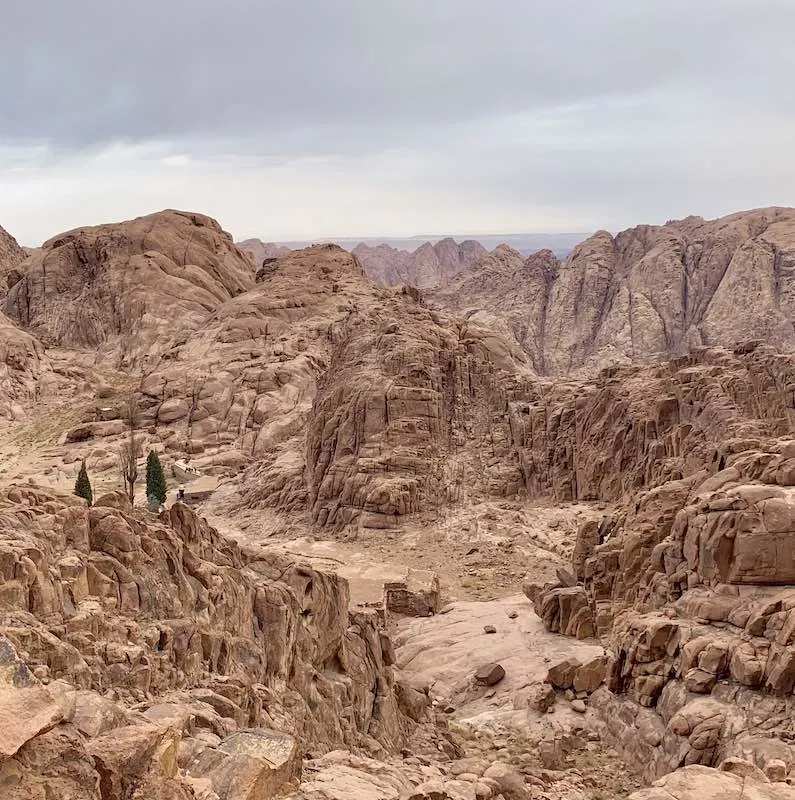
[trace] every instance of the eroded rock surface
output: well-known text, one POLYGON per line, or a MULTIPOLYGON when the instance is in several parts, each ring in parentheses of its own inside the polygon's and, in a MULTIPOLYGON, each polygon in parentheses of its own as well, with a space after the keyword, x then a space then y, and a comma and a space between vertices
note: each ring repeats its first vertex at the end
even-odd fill
MULTIPOLYGON (((158 517, 129 509, 120 495, 101 498, 92 509, 76 498, 60 497, 27 487, 12 487, 0 495, 2 571, 0 578, 0 629, 2 754, 13 759, 0 763, 0 782, 13 786, 16 772, 32 759, 37 766, 23 784, 46 778, 46 768, 32 753, 72 748, 75 763, 63 766, 63 782, 80 768, 120 796, 146 797, 145 788, 167 779, 183 789, 155 797, 188 797, 190 781, 207 782, 221 798, 255 797, 297 780, 303 753, 340 747, 367 752, 394 752, 402 745, 409 723, 399 710, 392 677, 382 648, 389 645, 374 612, 349 612, 347 585, 340 579, 273 556, 249 553, 223 538, 180 503, 158 517)), ((92 777, 75 797, 92 797, 92 777)))
POLYGON ((589 373, 610 365, 663 360, 681 355, 695 346, 725 346, 756 339, 790 351, 795 343, 795 209, 773 208, 743 212, 715 220, 690 217, 660 226, 638 226, 614 236, 601 230, 575 248, 562 263, 546 250, 522 260, 516 252, 500 248, 474 268, 457 276, 450 286, 432 295, 435 302, 463 313, 486 312, 504 321, 531 358, 536 371, 556 376, 582 371, 589 373))
POLYGON ((0 294, 4 294, 6 290, 12 286, 19 279, 18 267, 25 259, 27 254, 12 235, 0 227, 0 294))
POLYGON ((125 222, 77 229, 52 238, 17 267, 22 276, 9 290, 3 309, 10 318, 39 337, 45 344, 84 348, 102 346, 119 360, 136 361, 169 345, 183 331, 197 327, 223 302, 255 285, 252 264, 214 220, 199 214, 174 211, 165 211, 125 222))

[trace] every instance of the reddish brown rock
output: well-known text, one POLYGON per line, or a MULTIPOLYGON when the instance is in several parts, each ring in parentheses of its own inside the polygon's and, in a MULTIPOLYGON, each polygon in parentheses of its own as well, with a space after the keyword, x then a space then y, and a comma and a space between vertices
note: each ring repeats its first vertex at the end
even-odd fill
POLYGON ((478 266, 460 275, 449 289, 433 294, 434 301, 448 308, 471 313, 477 309, 503 323, 529 355, 537 372, 564 376, 580 370, 594 374, 601 368, 621 364, 656 361, 679 356, 696 346, 740 343, 757 339, 787 350, 795 345, 791 297, 795 262, 795 208, 769 208, 738 213, 712 221, 693 216, 658 226, 643 225, 613 235, 601 230, 582 243, 561 263, 548 251, 537 252, 525 260, 510 249, 482 260, 478 266))
POLYGON ((175 319, 181 329, 189 330, 206 320, 217 306, 254 286, 254 272, 250 260, 234 246, 230 236, 213 220, 200 214, 166 211, 125 222, 78 229, 53 237, 21 265, 22 278, 10 289, 3 309, 8 316, 50 344, 81 347, 102 345, 118 357, 133 358, 149 357, 170 346, 176 335, 175 319))

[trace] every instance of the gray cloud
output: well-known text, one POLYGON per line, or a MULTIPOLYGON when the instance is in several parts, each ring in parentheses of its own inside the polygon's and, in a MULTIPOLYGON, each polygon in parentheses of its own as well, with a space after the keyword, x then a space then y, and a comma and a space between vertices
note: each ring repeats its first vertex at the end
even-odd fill
MULTIPOLYGON (((770 202, 794 202, 774 162, 789 157, 786 143, 795 133, 795 102, 790 86, 795 59, 789 36, 795 27, 795 5, 789 0, 488 0, 229 0, 223 3, 205 0, 34 0, 5 9, 0 35, 0 170, 18 167, 21 147, 40 169, 98 157, 116 142, 150 144, 158 158, 190 153, 188 165, 204 164, 192 179, 228 164, 232 155, 272 182, 279 165, 307 157, 343 160, 344 169, 330 168, 329 176, 356 173, 366 156, 370 177, 423 192, 469 191, 478 202, 505 206, 508 219, 523 205, 588 210, 572 216, 572 224, 603 216, 606 222, 634 222, 633 214, 688 213, 695 199, 705 204, 704 212, 747 206, 768 194, 770 202), (721 170, 735 181, 733 193, 720 186, 721 170), (45 144, 47 151, 24 149, 45 144)), ((168 193, 151 197, 152 207, 170 205, 168 193)), ((143 147, 135 157, 150 164, 154 156, 143 147)), ((232 228, 240 211, 231 205, 227 222, 232 228)))

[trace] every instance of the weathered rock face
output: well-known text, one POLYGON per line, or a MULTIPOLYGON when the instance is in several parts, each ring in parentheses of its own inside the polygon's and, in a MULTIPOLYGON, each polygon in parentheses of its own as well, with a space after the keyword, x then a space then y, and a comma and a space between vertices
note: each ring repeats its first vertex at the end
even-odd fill
POLYGON ((233 245, 231 238, 213 219, 197 214, 167 211, 121 223, 79 229, 54 237, 18 267, 23 277, 11 288, 5 301, 5 313, 21 326, 29 329, 47 344, 81 348, 103 346, 100 352, 131 360, 155 353, 172 342, 182 330, 191 330, 206 319, 220 304, 254 286, 254 271, 248 258, 233 245))
POLYGON ((298 251, 272 263, 256 288, 222 305, 202 328, 170 348, 141 384, 145 418, 169 436, 165 448, 195 452, 198 467, 254 461, 241 492, 243 504, 308 514, 320 526, 394 527, 402 516, 454 500, 466 479, 499 494, 518 491, 521 478, 518 461, 495 457, 510 450, 509 419, 503 414, 509 401, 533 376, 520 349, 484 327, 428 311, 415 289, 377 287, 367 280, 356 258, 332 245, 298 251))
POLYGON ((16 268, 26 259, 26 253, 13 237, 0 226, 0 295, 4 294, 7 288, 9 288, 18 280, 19 274, 16 268))
POLYGON ((740 347, 733 352, 703 349, 659 366, 614 368, 585 384, 566 382, 537 386, 537 396, 510 406, 511 430, 528 492, 543 495, 551 494, 559 500, 588 499, 619 501, 643 490, 694 475, 700 470, 719 471, 740 451, 754 452, 763 439, 788 435, 795 421, 795 360, 766 346, 740 347))
MULTIPOLYGON (((254 555, 229 542, 180 503, 158 517, 129 510, 119 495, 107 496, 90 509, 80 500, 16 486, 0 494, 0 631, 0 716, 4 723, 0 739, 2 753, 15 758, 0 765, 0 783, 4 785, 42 748, 52 753, 71 748, 75 763, 59 779, 68 782, 76 769, 93 776, 75 797, 91 797, 94 784, 126 787, 125 792, 101 795, 145 797, 144 788, 163 779, 208 781, 219 795, 246 797, 295 779, 300 753, 341 747, 379 752, 399 749, 406 729, 381 645, 389 646, 373 612, 349 612, 346 582, 270 555, 254 555)), ((40 762, 33 773, 47 775, 40 762)))
POLYGON ((488 251, 477 241, 468 240, 458 243, 451 238, 446 238, 432 245, 428 241, 412 252, 397 249, 385 244, 373 246, 362 243, 356 246, 352 251, 363 264, 366 274, 374 281, 382 285, 392 286, 404 283, 421 288, 446 285, 457 274, 471 267, 487 256, 488 251))
POLYGON ((443 307, 491 325, 502 323, 530 357, 536 370, 544 373, 545 350, 544 341, 546 313, 550 288, 557 276, 559 264, 551 250, 543 250, 524 258, 520 253, 505 245, 501 245, 479 261, 477 265, 459 273, 445 286, 432 289, 427 292, 430 301, 443 307))
POLYGON ((795 344, 795 209, 773 208, 740 213, 709 222, 695 216, 658 226, 640 226, 613 236, 602 230, 581 244, 560 264, 547 252, 534 254, 522 265, 517 255, 504 252, 460 276, 448 290, 431 295, 436 303, 460 311, 484 310, 505 321, 531 358, 536 371, 552 375, 566 375, 582 371, 592 373, 605 366, 662 360, 681 355, 694 346, 725 346, 756 339, 790 350, 795 344))
POLYGON ((4 315, 0 312, 0 417, 20 418, 24 415, 23 406, 31 401, 35 400, 42 376, 48 370, 48 361, 42 344, 31 335, 19 329, 4 315))
POLYGON ((795 796, 795 788, 781 782, 772 783, 764 777, 739 775, 699 766, 688 766, 656 782, 653 787, 636 792, 631 795, 630 800, 704 800, 704 798, 719 798, 723 800, 740 800, 744 798, 756 800, 793 800, 795 796))
MULTIPOLYGON (((577 636, 584 629, 603 635, 611 652, 605 685, 590 697, 605 723, 605 734, 653 779, 689 763, 715 767, 728 757, 741 757, 763 770, 771 759, 783 761, 787 772, 795 763, 791 722, 795 706, 795 621, 790 619, 795 602, 795 583, 791 539, 795 526, 795 444, 792 440, 792 357, 774 354, 769 347, 731 354, 712 351, 658 368, 646 368, 643 389, 633 376, 640 373, 623 371, 622 394, 614 393, 607 417, 600 416, 599 389, 576 405, 569 465, 576 489, 619 502, 618 509, 599 524, 583 524, 574 550, 575 585, 550 585, 532 592, 537 609, 550 629, 577 636), (596 469, 585 468, 579 459, 591 434, 601 430, 604 456, 596 469), (644 424, 635 417, 633 395, 637 389, 656 410, 644 424), (652 433, 655 443, 641 444, 652 433)), ((563 470, 552 483, 564 481, 563 470)))

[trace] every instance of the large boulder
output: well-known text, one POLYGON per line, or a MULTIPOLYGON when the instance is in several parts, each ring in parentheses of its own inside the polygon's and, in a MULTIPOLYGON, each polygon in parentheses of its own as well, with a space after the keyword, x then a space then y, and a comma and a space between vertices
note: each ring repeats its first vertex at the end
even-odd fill
POLYGON ((630 800, 705 800, 713 798, 717 800, 795 800, 795 787, 780 782, 776 783, 764 782, 751 775, 742 775, 697 765, 682 767, 655 782, 652 787, 635 792, 630 796, 630 800))
POLYGON ((0 757, 11 757, 27 742, 42 732, 56 725, 63 717, 61 708, 54 698, 30 671, 25 663, 20 660, 14 647, 6 637, 0 635, 0 757))
POLYGON ((206 748, 186 767, 189 777, 208 781, 221 800, 258 800, 263 797, 272 797, 281 794, 299 782, 301 773, 301 757, 296 741, 289 735, 265 729, 251 729, 237 732, 226 738, 215 748, 206 748))

